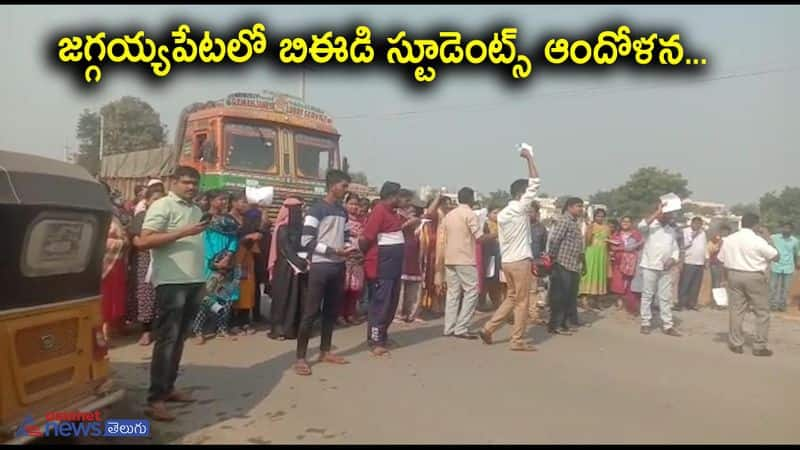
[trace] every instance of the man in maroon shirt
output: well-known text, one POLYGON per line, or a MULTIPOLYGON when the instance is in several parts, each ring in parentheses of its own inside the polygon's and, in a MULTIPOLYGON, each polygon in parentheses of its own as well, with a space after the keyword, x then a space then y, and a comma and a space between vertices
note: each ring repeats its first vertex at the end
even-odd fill
POLYGON ((400 194, 401 186, 393 182, 385 182, 380 193, 380 201, 376 204, 366 222, 360 242, 360 247, 365 253, 365 275, 368 283, 369 301, 367 332, 367 342, 376 356, 387 355, 388 328, 393 318, 398 305, 404 257, 404 241, 403 228, 415 225, 419 220, 404 220, 395 210, 401 203, 400 194))

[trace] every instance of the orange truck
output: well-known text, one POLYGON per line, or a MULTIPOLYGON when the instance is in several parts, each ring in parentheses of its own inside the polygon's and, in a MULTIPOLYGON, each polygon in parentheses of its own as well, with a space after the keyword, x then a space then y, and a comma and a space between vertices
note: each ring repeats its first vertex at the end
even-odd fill
MULTIPOLYGON (((222 99, 193 104, 185 108, 180 115, 174 146, 158 149, 109 155, 102 159, 100 176, 130 199, 135 184, 144 184, 149 177, 166 178, 176 164, 194 166, 201 174, 201 190, 271 186, 275 188, 275 195, 271 210, 274 215, 284 198, 290 195, 300 196, 309 202, 325 195, 325 173, 328 169, 341 168, 340 136, 329 114, 295 97, 269 91, 258 93, 234 93, 222 99)), ((367 196, 374 196, 374 191, 366 186, 354 184, 350 191, 367 196)))

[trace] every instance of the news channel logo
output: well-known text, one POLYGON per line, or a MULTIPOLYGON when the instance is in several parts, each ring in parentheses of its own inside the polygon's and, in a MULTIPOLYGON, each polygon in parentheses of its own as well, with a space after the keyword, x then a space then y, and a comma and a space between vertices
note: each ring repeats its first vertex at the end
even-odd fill
POLYGON ((23 420, 15 433, 15 437, 33 437, 37 438, 58 437, 108 437, 123 438, 150 437, 151 431, 150 421, 146 419, 108 419, 104 421, 49 421, 37 426, 33 417, 29 414, 23 420))

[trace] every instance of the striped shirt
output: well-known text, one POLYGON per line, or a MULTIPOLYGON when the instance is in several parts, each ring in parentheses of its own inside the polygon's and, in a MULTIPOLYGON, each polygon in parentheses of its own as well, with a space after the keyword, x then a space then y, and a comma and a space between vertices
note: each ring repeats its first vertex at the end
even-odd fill
POLYGON ((349 226, 347 213, 340 203, 331 204, 323 200, 312 205, 305 219, 301 240, 301 246, 311 255, 311 263, 344 263, 344 258, 335 254, 336 250, 343 250, 345 242, 349 242, 349 226))
POLYGON ((365 225, 363 233, 363 239, 368 242, 369 246, 365 256, 365 275, 369 280, 382 279, 400 279, 403 269, 405 246, 405 239, 402 229, 404 219, 384 203, 380 202, 374 208, 365 225))

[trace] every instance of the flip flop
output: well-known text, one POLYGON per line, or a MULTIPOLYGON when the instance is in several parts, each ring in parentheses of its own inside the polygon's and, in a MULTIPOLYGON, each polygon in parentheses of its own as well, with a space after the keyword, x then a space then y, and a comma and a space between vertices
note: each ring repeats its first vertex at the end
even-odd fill
POLYGON ((529 352, 533 352, 537 351, 537 348, 532 345, 528 344, 523 344, 525 345, 511 347, 511 350, 514 351, 529 352))
POLYGON ((319 359, 319 363, 327 363, 341 365, 345 365, 350 363, 349 361, 342 357, 338 355, 328 353, 323 356, 321 355, 319 359))
POLYGON ((371 350, 371 352, 372 356, 379 357, 386 357, 390 355, 390 354, 389 350, 384 347, 376 347, 371 350))
POLYGON ((298 362, 294 364, 294 370, 297 375, 304 376, 310 376, 312 373, 310 366, 307 363, 303 362, 298 362))

